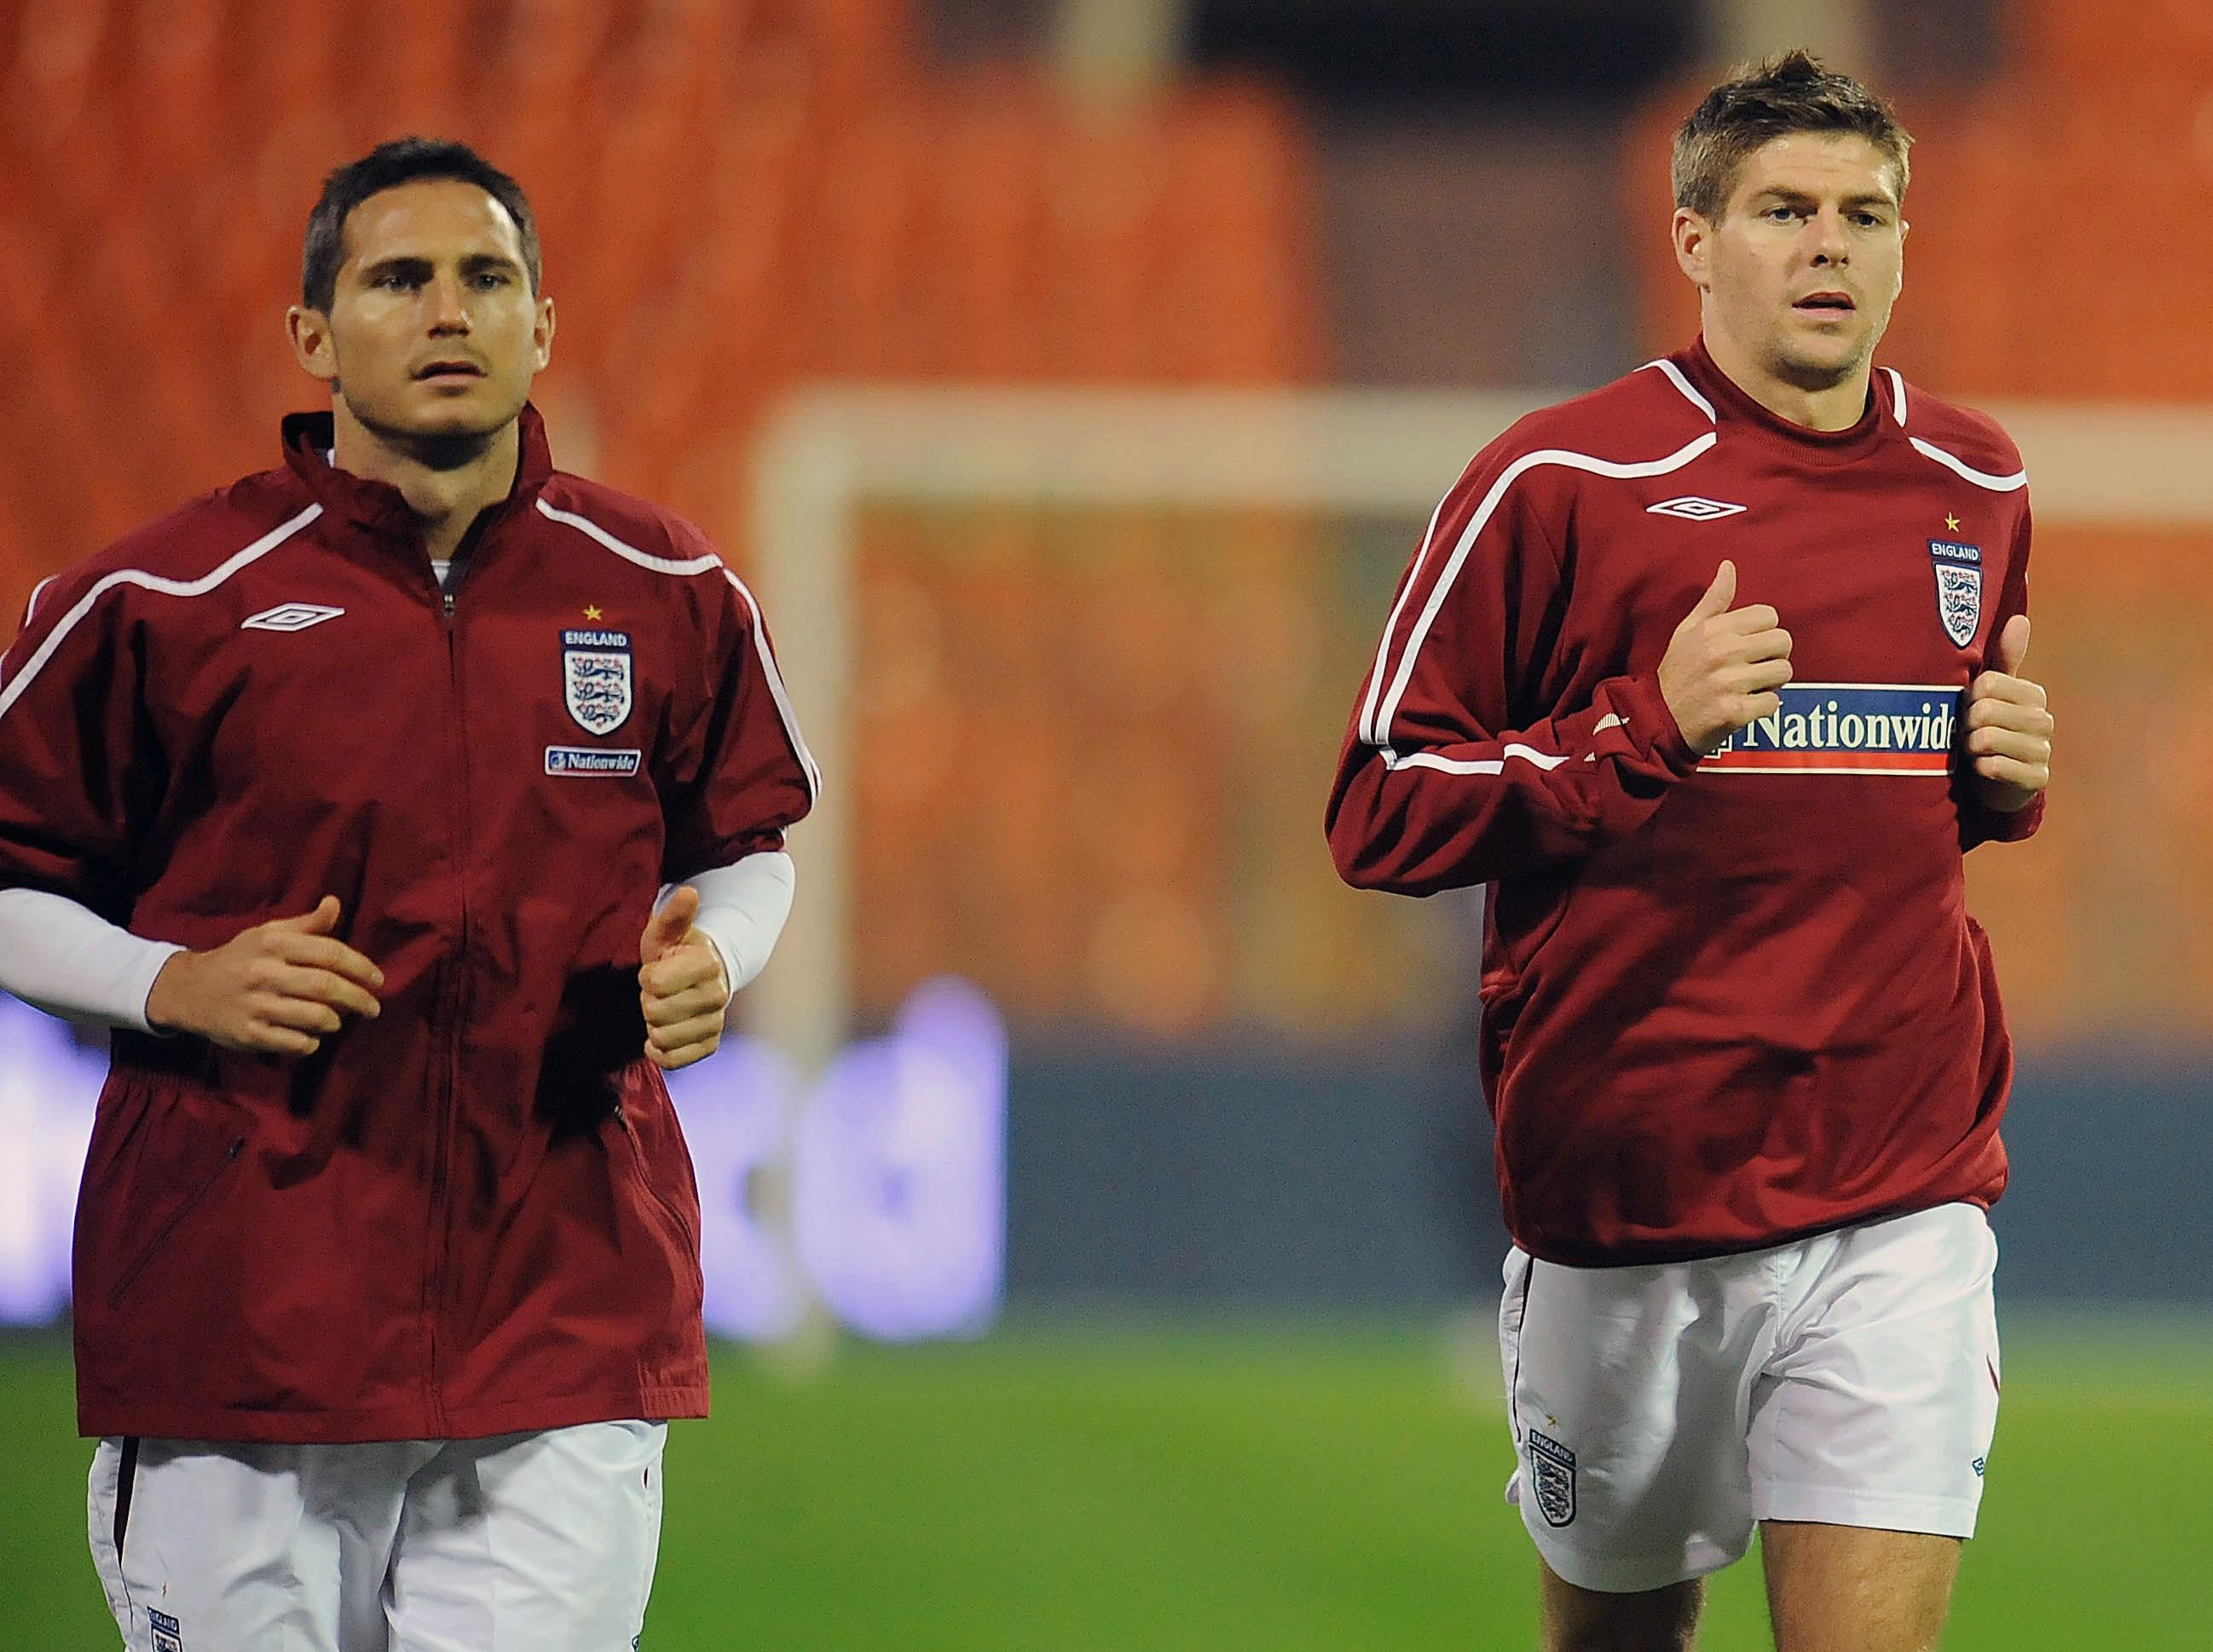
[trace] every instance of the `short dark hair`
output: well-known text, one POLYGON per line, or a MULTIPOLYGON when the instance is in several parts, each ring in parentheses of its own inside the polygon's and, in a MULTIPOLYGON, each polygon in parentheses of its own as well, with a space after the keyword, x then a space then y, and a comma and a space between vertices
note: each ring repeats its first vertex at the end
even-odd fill
POLYGON ((472 184, 499 201, 516 227, 532 292, 536 293, 541 278, 540 246, 533 217, 521 185, 464 143, 412 136, 383 143, 365 155, 330 174, 308 222, 302 253, 302 302, 305 308, 327 313, 334 299, 338 273, 344 259, 344 229, 351 212, 372 196, 406 183, 427 180, 450 180, 472 184))
POLYGON ((1673 148, 1672 180, 1676 205, 1716 221, 1722 215, 1744 160, 1775 137, 1803 132, 1856 134, 1871 142, 1896 168, 1899 198, 1902 203, 1910 173, 1908 152, 1913 141, 1886 101, 1849 76, 1829 70, 1811 52, 1799 49, 1734 70, 1728 79, 1711 89, 1676 133, 1673 148))

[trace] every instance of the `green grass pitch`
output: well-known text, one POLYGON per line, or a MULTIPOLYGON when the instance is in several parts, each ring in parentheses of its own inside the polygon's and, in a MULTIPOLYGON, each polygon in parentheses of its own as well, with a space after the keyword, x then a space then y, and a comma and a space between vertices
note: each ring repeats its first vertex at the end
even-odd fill
MULTIPOLYGON (((993 1652, 1382 1652, 1386 1649, 1521 1649, 1533 1646, 1533 1560, 1501 1490, 1509 1464, 1492 1370, 1475 1328, 1113 1326, 1025 1323, 978 1344, 900 1350, 844 1347, 820 1376, 801 1382, 736 1350, 718 1360, 716 1418, 672 1431, 665 1545, 643 1647, 649 1652, 745 1649, 993 1652)), ((2006 1392, 1980 1536, 1968 1549, 1948 1652, 2204 1652, 2213 1635, 2192 1578, 2213 1547, 2213 1329, 2034 1321, 2009 1326, 2006 1392)), ((81 1649, 115 1646, 83 1545, 85 1447, 72 1437, 66 1347, 51 1338, 0 1344, 0 1646, 81 1649)), ((1716 1581, 1704 1652, 1753 1652, 1768 1645, 1757 1571, 1746 1564, 1716 1581)))

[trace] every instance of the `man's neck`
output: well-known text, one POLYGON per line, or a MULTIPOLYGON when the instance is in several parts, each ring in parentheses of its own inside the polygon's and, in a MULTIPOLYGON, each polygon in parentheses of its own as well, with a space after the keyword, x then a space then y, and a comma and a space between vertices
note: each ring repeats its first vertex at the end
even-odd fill
POLYGON ((1806 385, 1773 374, 1727 334, 1708 326, 1703 333, 1706 350, 1722 372, 1747 396, 1780 418, 1817 431, 1833 432, 1851 429, 1865 415, 1872 368, 1871 362, 1863 360, 1841 380, 1816 386, 1806 385))
POLYGON ((333 399, 334 467, 353 475, 389 485, 399 491, 417 517, 430 559, 448 561, 481 512, 504 499, 511 491, 520 463, 520 422, 512 422, 457 463, 446 462, 450 456, 428 454, 420 445, 399 442, 364 426, 338 399, 333 399))

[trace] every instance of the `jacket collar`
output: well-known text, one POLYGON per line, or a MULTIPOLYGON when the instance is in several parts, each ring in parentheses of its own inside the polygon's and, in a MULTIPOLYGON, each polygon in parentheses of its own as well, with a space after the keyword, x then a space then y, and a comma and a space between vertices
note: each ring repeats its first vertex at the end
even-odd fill
POLYGON ((1672 357, 1689 380, 1720 409, 1716 420, 1758 430, 1818 462, 1847 463, 1872 451, 1884 438, 1882 397, 1887 387, 1881 372, 1872 375, 1867 402, 1856 424, 1840 431, 1821 431, 1795 423, 1769 410, 1734 381, 1713 358, 1702 335, 1687 349, 1672 357))
MULTIPOLYGON (((332 415, 327 411, 288 415, 280 428, 286 465, 331 519, 347 523, 373 536, 420 539, 414 515, 400 492, 389 484, 367 479, 334 467, 328 460, 334 441, 332 415)), ((520 448, 515 480, 507 499, 487 514, 503 515, 532 503, 554 473, 542 418, 533 405, 526 404, 518 417, 520 448)))

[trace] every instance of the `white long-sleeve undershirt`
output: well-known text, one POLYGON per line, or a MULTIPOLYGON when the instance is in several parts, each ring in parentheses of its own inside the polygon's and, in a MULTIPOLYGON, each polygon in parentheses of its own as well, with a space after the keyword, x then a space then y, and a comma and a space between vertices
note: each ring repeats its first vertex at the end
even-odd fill
MULTIPOLYGON (((63 1019, 149 1033, 146 1003, 158 974, 180 947, 135 936, 65 897, 37 890, 0 889, 0 990, 63 1019)), ((693 924, 716 949, 734 993, 759 976, 782 932, 793 905, 796 874, 789 855, 775 850, 746 856, 731 866, 710 869, 684 881, 699 892, 702 905, 693 924)))
POLYGON ((64 1019, 149 1032, 144 1008, 156 978, 169 959, 183 948, 133 936, 75 901, 50 893, 24 889, 0 889, 0 987, 29 1004, 64 1019))
MULTIPOLYGON (((781 850, 748 855, 734 864, 698 874, 683 881, 700 893, 700 906, 692 925, 704 935, 721 958, 732 994, 754 980, 768 960, 787 923, 794 902, 796 874, 790 856, 781 850)), ((677 885, 662 891, 665 898, 677 885)))

